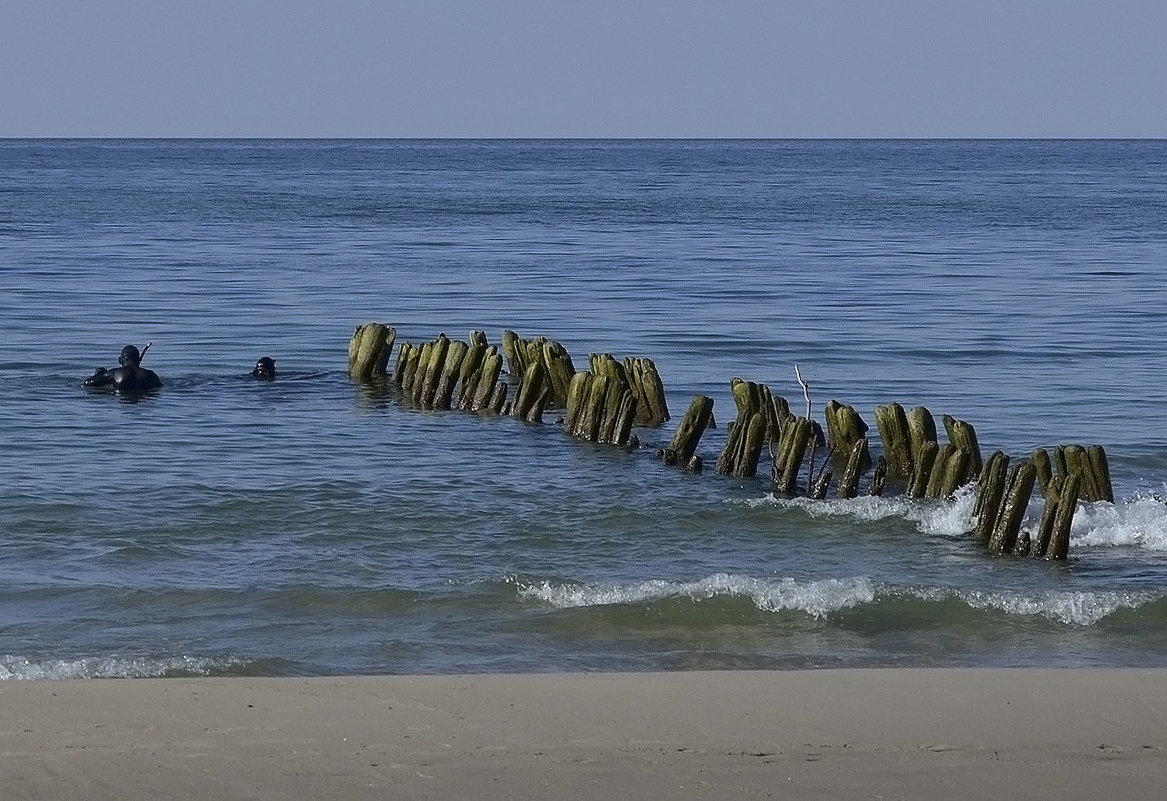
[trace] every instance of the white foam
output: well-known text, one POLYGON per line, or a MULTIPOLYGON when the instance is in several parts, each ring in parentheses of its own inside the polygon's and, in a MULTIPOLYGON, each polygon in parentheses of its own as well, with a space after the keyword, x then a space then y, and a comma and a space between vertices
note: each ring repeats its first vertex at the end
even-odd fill
POLYGON ((545 581, 537 584, 518 584, 520 597, 535 599, 559 608, 571 608, 640 603, 669 598, 687 598, 698 601, 716 597, 748 597, 761 611, 801 610, 815 617, 821 617, 834 611, 872 602, 876 595, 876 587, 870 579, 861 577, 798 582, 792 579, 765 579, 719 573, 697 581, 687 582, 652 580, 628 584, 608 583, 576 584, 545 581))
POLYGON ((916 524, 921 533, 932 536, 957 537, 965 534, 973 528, 972 510, 975 502, 975 492, 971 485, 959 489, 953 501, 917 500, 903 496, 887 497, 860 496, 845 500, 812 500, 804 497, 786 498, 769 493, 759 498, 745 499, 744 503, 750 507, 771 506, 800 509, 815 518, 836 518, 849 519, 859 523, 869 523, 891 518, 899 518, 916 524))
POLYGON ((1003 592, 963 591, 956 594, 975 609, 996 609, 1014 615, 1032 616, 1039 615, 1058 622, 1081 626, 1089 626, 1122 609, 1134 609, 1158 599, 1148 593, 1141 593, 1106 591, 1100 592, 1080 592, 1054 591, 1031 595, 1003 592))
POLYGON ((1122 546, 1143 548, 1154 551, 1167 551, 1167 505, 1153 497, 1138 497, 1116 504, 1103 503, 1079 504, 1071 528, 1071 546, 1094 547, 1122 546))
POLYGON ((36 661, 24 658, 7 655, 0 658, 0 681, 19 680, 48 680, 158 677, 177 672, 199 675, 208 675, 215 671, 230 667, 234 662, 186 656, 158 659, 118 657, 96 657, 71 660, 54 660, 36 661))

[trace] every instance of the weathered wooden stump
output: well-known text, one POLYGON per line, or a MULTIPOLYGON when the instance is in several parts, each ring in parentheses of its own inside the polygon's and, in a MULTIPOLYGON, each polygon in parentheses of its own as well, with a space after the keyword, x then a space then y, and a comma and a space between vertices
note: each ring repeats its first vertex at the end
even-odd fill
POLYGON ((455 386, 461 371, 462 364, 470 347, 465 341, 455 340, 450 342, 442 368, 440 376, 430 403, 430 408, 445 410, 450 409, 455 386))
POLYGON ((1043 448, 1035 448, 1032 453, 1030 458, 1034 465, 1035 469, 1036 484, 1044 495, 1048 489, 1053 476, 1052 463, 1048 451, 1043 448))
POLYGON ((350 341, 348 351, 348 373, 350 377, 359 380, 367 380, 375 376, 386 376, 388 360, 392 351, 396 335, 396 329, 377 323, 367 323, 356 326, 350 341))
POLYGON ((575 370, 570 354, 559 342, 549 340, 544 343, 542 347, 543 364, 547 372, 547 379, 549 386, 549 393, 548 404, 562 408, 566 407, 568 390, 575 370))
POLYGON ((847 461, 843 472, 840 477, 836 490, 836 496, 841 499, 847 499, 855 497, 860 479, 869 461, 869 444, 867 438, 863 437, 854 442, 847 454, 847 461))
MULTIPOLYGON (((618 363, 611 361, 619 370, 607 375, 590 372, 579 372, 574 375, 569 390, 564 429, 575 438, 624 447, 632 444, 631 429, 636 407, 636 400, 623 378, 623 368, 618 363)), ((602 362, 592 362, 601 367, 602 362)))
POLYGON ((968 476, 961 484, 977 478, 982 471, 983 463, 980 449, 975 430, 971 424, 948 415, 944 415, 942 419, 949 442, 970 455, 970 461, 968 467, 968 476))
POLYGON ((1034 464, 1026 459, 1016 463, 1011 470, 1002 506, 988 542, 988 547, 991 552, 1002 554, 1011 554, 1015 548, 1021 524, 1033 490, 1036 474, 1034 464))
MULTIPOLYGON (((914 474, 922 453, 928 448, 928 443, 938 444, 937 432, 933 416, 927 408, 922 406, 916 406, 906 413, 906 417, 908 428, 910 455, 914 474)), ((925 476, 924 481, 926 485, 927 478, 925 476)))
POLYGON ((635 424, 644 427, 658 427, 670 419, 663 385, 654 362, 647 358, 626 357, 624 361, 625 370, 630 386, 637 401, 637 412, 635 424))
POLYGON ((1031 553, 1035 556, 1044 556, 1049 546, 1064 480, 1062 476, 1052 476, 1043 493, 1044 499, 1044 506, 1036 534, 1036 538, 1031 547, 1031 553))
POLYGON ((1099 489, 1100 496, 1098 500, 1114 503, 1114 495, 1107 457, 1105 451, 1102 446, 1097 444, 1089 447, 1087 453, 1096 484, 1099 489))
POLYGON ((884 455, 888 465, 889 472, 906 477, 912 472, 911 444, 907 417, 901 405, 896 402, 876 407, 874 412, 877 426, 883 445, 884 455))
POLYGON ((663 453, 667 463, 672 458, 672 463, 679 462, 689 464, 695 455, 698 444, 712 417, 713 399, 702 395, 698 395, 693 398, 670 443, 663 453))
POLYGON ((737 410, 737 416, 728 429, 727 441, 715 467, 716 473, 738 477, 750 477, 755 476, 761 449, 778 423, 773 401, 768 389, 761 385, 734 377, 731 381, 731 391, 737 410))
POLYGON ((1079 473, 1079 499, 1087 502, 1106 501, 1113 503, 1113 491, 1106 454, 1102 446, 1096 445, 1086 448, 1080 445, 1060 445, 1054 449, 1053 460, 1057 474, 1064 476, 1075 472, 1079 473))
POLYGON ((788 424, 779 444, 771 475, 773 485, 776 492, 793 495, 798 489, 798 477, 807 448, 814 435, 814 427, 811 419, 799 417, 788 424))
POLYGON ((833 473, 836 469, 840 471, 839 485, 836 490, 837 497, 844 498, 854 497, 860 475, 870 466, 869 447, 866 437, 869 428, 854 408, 832 399, 824 407, 824 418, 826 425, 826 441, 828 449, 828 456, 824 463, 831 463, 833 473), (863 443, 860 455, 859 445, 863 443))
POLYGON ((915 447, 918 451, 915 457, 907 491, 908 496, 914 498, 924 498, 940 448, 936 441, 923 439, 915 447))
POLYGON ((443 368, 450 341, 444 333, 440 333, 436 339, 423 347, 422 360, 418 368, 420 375, 415 377, 412 395, 414 403, 422 408, 429 409, 433 407, 433 400, 443 368))
POLYGON ((974 537, 982 546, 987 547, 992 534, 995 529, 1005 488, 1006 474, 1010 458, 1001 451, 996 451, 990 457, 981 473, 974 510, 977 520, 974 530, 974 537))
POLYGON ((511 411, 513 417, 533 423, 542 421, 542 414, 545 408, 550 389, 546 383, 547 371, 542 360, 534 360, 529 362, 519 384, 511 411))
POLYGON ((954 496, 957 489, 968 483, 972 458, 971 453, 948 442, 937 455, 925 495, 930 498, 950 498, 954 496))
POLYGON ((1066 560, 1068 556, 1070 532, 1079 494, 1081 473, 1075 472, 1063 477, 1052 522, 1048 546, 1040 555, 1053 560, 1066 560))
POLYGON ((505 382, 500 384, 498 379, 502 371, 503 357, 498 351, 496 346, 491 346, 487 350, 479 367, 470 378, 473 387, 465 411, 497 410, 501 413, 501 406, 495 386, 503 386, 502 397, 505 402, 505 382))
POLYGON ((575 370, 571 357, 562 344, 542 336, 529 340, 523 339, 510 329, 502 331, 502 349, 506 360, 508 372, 519 380, 526 375, 532 364, 541 363, 545 371, 544 379, 548 393, 545 405, 566 407, 568 390, 575 370))

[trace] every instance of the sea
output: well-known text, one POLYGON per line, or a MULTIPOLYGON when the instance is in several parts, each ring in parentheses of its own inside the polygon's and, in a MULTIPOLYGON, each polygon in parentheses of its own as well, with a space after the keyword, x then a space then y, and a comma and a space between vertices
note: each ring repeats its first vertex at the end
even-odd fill
MULTIPOLYGON (((0 680, 196 676, 277 676, 949 666, 1167 666, 1167 141, 1101 140, 8 140, 0 149, 0 680), (814 501, 774 493, 766 453, 755 478, 729 478, 712 471, 734 415, 730 379, 764 382, 800 415, 836 400, 860 411, 880 452, 872 409, 891 401, 972 422, 985 456, 998 449, 1019 460, 1036 447, 1101 444, 1108 454, 1116 500, 1078 505, 1066 562, 990 555, 972 539, 974 492, 914 501, 891 485, 884 496, 814 501), (626 449, 572 440, 550 409, 540 425, 492 414, 420 410, 393 388, 349 380, 346 349, 356 324, 393 325, 399 342, 515 333, 560 341, 581 369, 592 352, 653 359, 673 417, 626 449), (162 376, 162 390, 134 399, 82 387, 97 366, 114 367, 123 344, 149 345, 143 364, 162 376), (713 397, 716 425, 700 440, 701 474, 663 464, 657 457, 695 394, 713 397), (258 383, 248 371, 265 354, 277 361, 277 380, 258 383)), ((1030 529, 1042 513, 1036 497, 1025 514, 1030 529)))

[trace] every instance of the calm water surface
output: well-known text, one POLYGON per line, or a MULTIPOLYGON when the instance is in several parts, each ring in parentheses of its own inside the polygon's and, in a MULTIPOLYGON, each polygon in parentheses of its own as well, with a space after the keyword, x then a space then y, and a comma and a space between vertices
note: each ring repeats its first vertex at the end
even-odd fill
MULTIPOLYGON (((1167 143, 1152 141, 6 141, 0 152, 0 677, 376 673, 918 665, 1167 665, 1167 476, 1167 320, 1167 143), (971 497, 940 503, 889 497, 813 503, 774 497, 767 481, 684 474, 653 460, 695 392, 713 396, 719 423, 732 419, 731 376, 765 382, 803 411, 794 365, 809 379, 815 414, 831 397, 856 406, 872 426, 874 405, 894 401, 973 422, 985 453, 1077 442, 1107 447, 1118 501, 1079 507, 1068 564, 989 558, 970 541, 971 497), (631 453, 570 441, 553 421, 535 427, 505 418, 419 411, 398 396, 354 386, 344 374, 347 343, 355 323, 388 322, 412 342, 483 329, 495 343, 504 328, 560 340, 581 366, 590 351, 654 358, 675 419, 661 430, 638 431, 645 448, 631 453), (80 381, 127 343, 153 343, 144 363, 163 376, 164 390, 137 403, 83 390, 80 381), (245 374, 261 354, 278 360, 279 380, 258 385, 245 374)), ((706 434, 700 451, 711 464, 725 440, 724 426, 706 434)))

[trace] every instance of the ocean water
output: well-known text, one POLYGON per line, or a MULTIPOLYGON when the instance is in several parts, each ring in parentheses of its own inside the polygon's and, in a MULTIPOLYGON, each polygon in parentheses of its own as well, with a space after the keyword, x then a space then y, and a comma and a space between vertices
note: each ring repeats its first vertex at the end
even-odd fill
POLYGON ((242 141, 5 140, 0 153, 0 679, 196 675, 317 675, 453 672, 882 666, 1167 666, 1167 228, 1167 143, 1158 141, 242 141), (857 407, 874 431, 873 406, 894 401, 973 422, 983 450, 1023 456, 1036 446, 1101 443, 1109 454, 1117 501, 1078 507, 1068 563, 988 556, 970 539, 972 496, 921 502, 896 495, 816 502, 773 495, 766 458, 756 480, 686 473, 655 460, 694 393, 713 396, 719 427, 705 434, 699 451, 712 465, 733 415, 729 379, 761 381, 805 411, 794 367, 808 380, 814 415, 832 398, 857 407), (580 367, 590 351, 652 357, 663 378, 673 419, 661 429, 637 431, 643 447, 629 451, 571 441, 549 413, 541 426, 488 415, 417 410, 397 394, 356 385, 345 376, 347 342, 356 323, 377 320, 414 342, 481 329, 496 343, 505 328, 562 341, 580 367), (145 363, 163 377, 162 391, 136 401, 82 389, 96 366, 113 366, 122 344, 151 342, 145 363), (277 359, 279 379, 257 384, 246 375, 261 354, 277 359))

